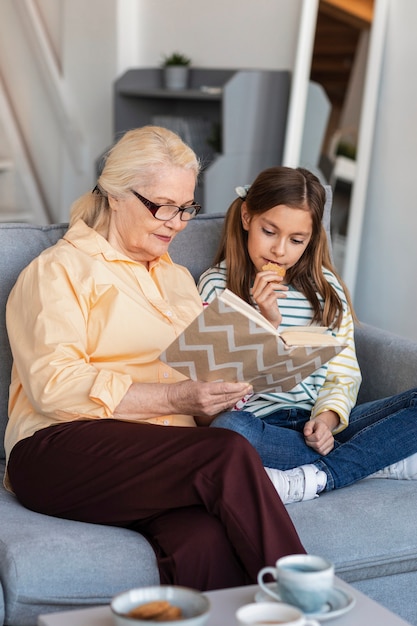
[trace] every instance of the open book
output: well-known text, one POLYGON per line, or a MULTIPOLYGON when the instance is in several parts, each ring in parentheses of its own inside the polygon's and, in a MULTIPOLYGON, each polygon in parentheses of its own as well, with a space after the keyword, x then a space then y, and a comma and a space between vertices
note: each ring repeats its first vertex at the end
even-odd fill
POLYGON ((325 327, 313 326, 288 328, 279 333, 275 327, 255 309, 232 292, 226 289, 210 304, 204 308, 202 312, 162 354, 160 358, 192 380, 211 381, 246 381, 252 383, 255 393, 290 390, 346 347, 330 334, 325 327))

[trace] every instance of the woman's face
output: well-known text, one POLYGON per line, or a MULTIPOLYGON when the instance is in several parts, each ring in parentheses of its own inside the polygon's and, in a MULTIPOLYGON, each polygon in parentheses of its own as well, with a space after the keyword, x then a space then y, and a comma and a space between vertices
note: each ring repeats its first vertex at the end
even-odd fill
POLYGON ((250 216, 245 203, 242 203, 242 226, 248 233, 248 252, 256 271, 262 271, 262 266, 270 262, 276 263, 287 270, 297 263, 304 252, 312 236, 312 218, 309 211, 302 209, 292 208, 285 205, 278 205, 261 214, 250 216))
MULTIPOLYGON (((168 221, 157 220, 141 201, 133 193, 129 193, 123 198, 108 197, 111 213, 108 236, 108 241, 113 247, 132 259, 147 266, 149 262, 166 253, 171 242, 176 235, 186 227, 187 222, 180 219, 180 213, 168 221)), ((157 204, 168 204, 180 207, 189 205, 194 201, 195 175, 193 171, 173 166, 167 166, 155 173, 151 174, 146 185, 136 185, 132 188, 147 199, 157 204)))

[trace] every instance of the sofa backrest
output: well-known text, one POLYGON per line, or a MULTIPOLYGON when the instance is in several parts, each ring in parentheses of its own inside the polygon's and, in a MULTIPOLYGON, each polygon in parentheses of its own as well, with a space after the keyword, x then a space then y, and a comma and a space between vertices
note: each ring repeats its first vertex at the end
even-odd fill
MULTIPOLYGON (((8 399, 12 359, 5 324, 5 308, 9 293, 22 269, 46 248, 56 243, 63 235, 67 228, 67 224, 57 224, 45 226, 39 226, 28 224, 0 224, 0 384, 0 459, 4 459, 4 434, 8 417, 8 399)), ((178 234, 170 246, 170 253, 174 261, 189 268, 195 280, 211 265, 219 242, 223 223, 224 214, 202 214, 190 222, 185 230, 178 234)), ((326 186, 327 199, 323 223, 330 241, 330 214, 332 198, 331 188, 326 186)))

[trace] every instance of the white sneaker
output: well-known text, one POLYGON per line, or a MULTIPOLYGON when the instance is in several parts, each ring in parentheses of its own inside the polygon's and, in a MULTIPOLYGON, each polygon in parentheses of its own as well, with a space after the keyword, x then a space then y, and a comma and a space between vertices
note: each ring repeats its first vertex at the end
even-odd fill
POLYGON ((410 480, 417 480, 417 453, 416 453, 408 457, 381 470, 370 475, 369 478, 383 478, 387 479, 410 480))
POLYGON ((266 472, 282 500, 284 504, 288 504, 305 500, 310 500, 317 497, 324 488, 328 479, 324 471, 319 471, 313 464, 308 464, 289 470, 284 471, 272 468, 265 468, 266 472))

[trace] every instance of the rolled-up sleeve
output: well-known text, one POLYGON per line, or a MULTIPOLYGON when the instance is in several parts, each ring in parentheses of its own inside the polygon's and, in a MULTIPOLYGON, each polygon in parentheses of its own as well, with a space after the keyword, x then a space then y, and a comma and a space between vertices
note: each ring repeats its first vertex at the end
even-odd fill
MULTIPOLYGON (((88 286, 76 284, 62 264, 39 262, 30 266, 12 292, 7 307, 7 326, 19 383, 35 411, 49 417, 53 421, 66 421, 70 419, 110 417, 132 383, 132 377, 121 371, 117 371, 117 365, 110 370, 103 369, 91 361, 91 356, 88 352, 88 340, 87 333, 91 303, 87 303, 88 286), (30 293, 30 303, 25 300, 30 293)), ((15 395, 11 393, 9 410, 13 411, 14 400, 18 401, 15 395)), ((105 312, 103 307, 103 324, 105 312)))

